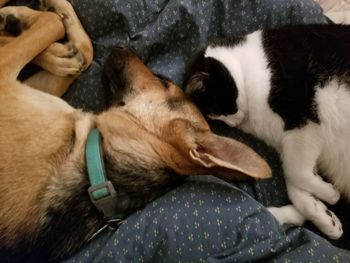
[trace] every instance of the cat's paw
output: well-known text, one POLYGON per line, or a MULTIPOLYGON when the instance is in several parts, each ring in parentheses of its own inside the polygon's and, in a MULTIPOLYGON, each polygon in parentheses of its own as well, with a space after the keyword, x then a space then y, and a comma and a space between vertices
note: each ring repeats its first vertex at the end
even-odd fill
POLYGON ((340 196, 340 192, 335 188, 333 184, 322 181, 324 180, 318 175, 315 176, 320 180, 320 181, 322 185, 320 188, 313 192, 314 196, 332 205, 336 204, 339 200, 341 195, 340 196))
POLYGON ((301 226, 304 224, 305 218, 293 205, 285 205, 287 206, 277 207, 268 207, 269 212, 272 214, 281 225, 287 224, 291 224, 299 226, 301 226))
POLYGON ((342 235, 343 233, 342 224, 336 215, 331 211, 326 208, 322 211, 324 212, 320 213, 319 220, 317 223, 317 225, 321 231, 331 239, 339 239, 342 235))
POLYGON ((343 232, 342 225, 340 221, 336 215, 326 207, 326 205, 316 198, 310 195, 313 201, 311 205, 305 204, 301 212, 317 226, 321 232, 322 232, 326 235, 331 239, 338 239, 342 236, 343 232))
POLYGON ((229 126, 232 127, 236 127, 242 123, 247 117, 247 114, 240 110, 238 110, 235 114, 229 115, 221 115, 217 116, 211 115, 208 116, 210 119, 223 121, 225 123, 229 126))
POLYGON ((289 197, 295 207, 299 213, 303 215, 306 219, 310 221, 321 231, 331 239, 339 239, 343 232, 341 223, 337 217, 333 212, 329 211, 325 204, 311 193, 306 191, 290 182, 290 180, 286 180, 286 184, 289 197))
MULTIPOLYGON (((326 202, 330 204, 336 204, 340 198, 340 193, 332 184, 325 181, 320 176, 309 171, 311 168, 306 171, 301 170, 299 162, 293 162, 295 163, 294 167, 289 169, 285 168, 285 172, 286 180, 292 182, 296 186, 301 189, 307 192, 321 200, 326 202)), ((290 154, 288 155, 284 154, 284 161, 288 159, 292 159, 293 155, 290 154)))

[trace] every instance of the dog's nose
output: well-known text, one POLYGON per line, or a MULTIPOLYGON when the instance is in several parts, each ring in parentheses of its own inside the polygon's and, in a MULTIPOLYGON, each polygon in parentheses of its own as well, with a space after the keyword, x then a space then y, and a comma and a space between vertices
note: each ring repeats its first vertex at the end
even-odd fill
POLYGON ((128 46, 122 43, 118 43, 120 44, 117 44, 115 48, 118 49, 124 50, 128 49, 128 46))
POLYGON ((116 50, 120 52, 121 51, 129 51, 130 53, 137 54, 137 53, 134 47, 126 45, 127 44, 120 43, 116 45, 115 48, 116 50))

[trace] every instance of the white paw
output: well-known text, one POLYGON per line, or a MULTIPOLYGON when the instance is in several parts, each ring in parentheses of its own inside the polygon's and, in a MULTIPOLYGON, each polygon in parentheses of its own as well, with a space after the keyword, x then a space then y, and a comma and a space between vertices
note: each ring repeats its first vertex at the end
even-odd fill
POLYGON ((243 111, 239 110, 234 114, 230 115, 224 115, 216 116, 210 115, 208 116, 210 119, 223 121, 224 122, 229 126, 231 127, 235 127, 239 125, 245 120, 246 116, 246 115, 243 111))
POLYGON ((334 184, 324 182, 321 176, 316 175, 320 180, 322 182, 322 186, 316 191, 313 192, 314 195, 320 199, 330 204, 335 204, 339 201, 340 197, 340 192, 332 185, 334 184))
POLYGON ((319 200, 313 197, 313 204, 309 207, 305 207, 304 211, 303 211, 309 220, 311 220, 319 229, 322 232, 326 235, 331 239, 339 239, 343 233, 342 225, 340 221, 336 215, 331 211, 319 200))
POLYGON ((338 239, 342 236, 343 232, 342 225, 340 221, 336 215, 331 211, 327 209, 324 214, 320 220, 319 229, 331 239, 338 239))
POLYGON ((293 205, 285 205, 287 206, 277 207, 267 207, 270 212, 276 219, 281 225, 287 224, 291 224, 299 226, 303 225, 305 218, 293 205))

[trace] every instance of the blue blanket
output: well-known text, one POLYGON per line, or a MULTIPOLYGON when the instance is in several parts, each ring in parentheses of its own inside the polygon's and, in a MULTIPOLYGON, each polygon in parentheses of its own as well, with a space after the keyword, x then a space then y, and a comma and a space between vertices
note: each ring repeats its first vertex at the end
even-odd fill
MULTIPOLYGON (((143 209, 129 216, 116 231, 109 230, 102 233, 95 238, 85 247, 66 262, 251 262, 350 262, 350 252, 335 247, 322 237, 304 228, 290 226, 280 227, 264 206, 288 204, 281 166, 278 157, 274 151, 261 142, 237 130, 229 129, 224 125, 214 122, 210 124, 216 132, 236 138, 250 145, 268 160, 273 170, 273 178, 265 181, 232 185, 210 176, 190 178, 182 185, 149 204, 143 209)), ((194 53, 210 39, 220 37, 244 34, 262 27, 275 27, 285 24, 308 23, 327 23, 320 7, 311 0, 297 1, 291 0, 163 0, 123 1, 119 0, 71 0, 84 26, 92 39, 95 51, 95 57, 90 69, 77 80, 64 97, 73 106, 95 111, 104 110, 106 103, 106 94, 100 81, 101 67, 110 50, 119 42, 132 46, 153 71, 173 79, 177 84, 181 84, 186 63, 194 53)))

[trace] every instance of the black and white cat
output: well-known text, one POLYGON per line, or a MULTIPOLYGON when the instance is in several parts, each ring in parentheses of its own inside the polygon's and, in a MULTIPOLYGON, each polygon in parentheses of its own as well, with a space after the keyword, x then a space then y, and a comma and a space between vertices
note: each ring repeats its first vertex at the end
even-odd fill
POLYGON ((294 205, 269 209, 281 223, 291 223, 302 225, 305 219, 312 221, 318 228, 330 238, 337 239, 343 234, 342 225, 336 216, 326 207, 322 201, 332 204, 336 203, 340 196, 339 191, 350 201, 350 26, 340 25, 302 25, 284 27, 272 30, 260 30, 239 38, 222 40, 213 42, 200 52, 189 69, 185 87, 187 92, 203 113, 210 118, 220 120, 233 127, 237 127, 262 139, 277 150, 281 155, 289 198, 294 205), (317 173, 322 172, 331 183, 325 182, 317 173))

